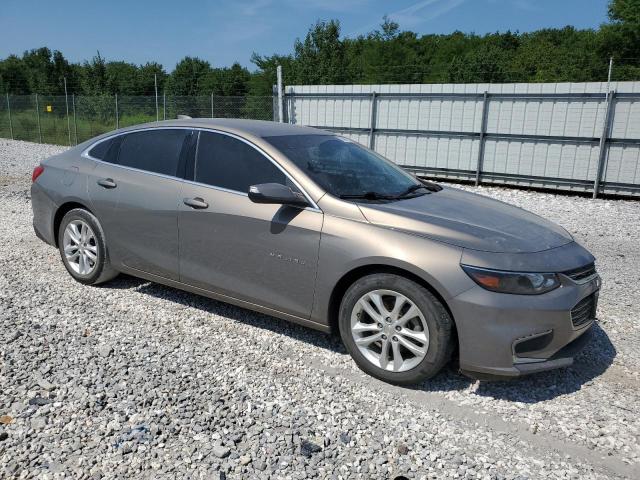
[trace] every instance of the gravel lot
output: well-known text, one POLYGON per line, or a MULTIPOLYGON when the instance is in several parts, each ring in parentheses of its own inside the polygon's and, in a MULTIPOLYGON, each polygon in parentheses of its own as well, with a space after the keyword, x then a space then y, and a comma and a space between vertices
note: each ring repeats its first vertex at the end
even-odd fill
POLYGON ((596 256, 603 281, 595 338, 572 367, 505 383, 473 382, 450 369, 431 381, 412 389, 388 386, 359 372, 336 338, 276 319, 166 287, 123 276, 102 287, 85 287, 73 281, 64 269, 56 250, 40 242, 32 232, 29 193, 30 173, 35 163, 63 148, 0 140, 0 359, 0 477, 85 478, 361 478, 390 479, 400 475, 410 478, 640 478, 640 202, 589 199, 496 188, 467 188, 529 209, 563 225, 596 256))

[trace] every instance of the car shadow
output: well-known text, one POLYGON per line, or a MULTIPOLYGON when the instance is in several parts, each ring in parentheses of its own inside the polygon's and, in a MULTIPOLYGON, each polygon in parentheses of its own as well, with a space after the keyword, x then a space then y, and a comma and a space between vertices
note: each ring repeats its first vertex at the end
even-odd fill
MULTIPOLYGON (((410 389, 431 392, 441 392, 470 390, 470 394, 513 402, 537 403, 575 392, 604 373, 614 361, 616 350, 605 331, 596 323, 592 328, 592 339, 576 357, 573 365, 565 368, 543 372, 505 381, 476 381, 457 372, 457 362, 453 361, 438 375, 410 389)), ((217 315, 278 334, 288 336, 296 340, 343 355, 348 355, 338 336, 330 335, 274 317, 249 310, 202 296, 126 275, 121 275, 103 287, 125 290, 129 289, 158 298, 201 310, 210 314, 217 315)))
POLYGON ((219 301, 200 295, 123 274, 120 274, 117 278, 103 285, 102 288, 110 288, 124 290, 132 290, 161 299, 198 309, 214 315, 218 315, 248 325, 270 331, 277 334, 286 335, 294 339, 308 343, 314 346, 342 354, 348 354, 337 336, 331 335, 278 318, 219 301))
POLYGON ((592 326, 592 338, 582 351, 574 359, 574 363, 568 367, 527 375, 509 380, 479 381, 469 378, 457 372, 457 366, 454 361, 439 375, 414 387, 417 390, 433 392, 452 391, 460 391, 474 387, 470 390, 475 395, 513 402, 536 403, 553 399, 560 396, 576 392, 604 373, 612 363, 616 355, 616 350, 605 331, 597 323, 592 326))

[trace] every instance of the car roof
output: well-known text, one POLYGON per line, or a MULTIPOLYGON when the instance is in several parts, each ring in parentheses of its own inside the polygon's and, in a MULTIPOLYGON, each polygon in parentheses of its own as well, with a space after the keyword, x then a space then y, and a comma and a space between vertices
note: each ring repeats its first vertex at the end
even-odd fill
POLYGON ((325 135, 333 133, 319 129, 310 127, 270 121, 258 120, 219 118, 191 118, 189 119, 181 119, 167 120, 156 122, 152 122, 127 128, 121 130, 131 130, 143 128, 165 127, 190 127, 211 128, 238 134, 247 134, 261 138, 274 136, 293 135, 325 135))

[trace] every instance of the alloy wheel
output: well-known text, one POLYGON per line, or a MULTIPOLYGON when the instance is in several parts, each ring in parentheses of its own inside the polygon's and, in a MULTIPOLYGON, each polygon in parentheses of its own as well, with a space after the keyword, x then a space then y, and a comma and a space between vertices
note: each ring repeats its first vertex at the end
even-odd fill
POLYGON ((429 331, 424 315, 413 301, 398 292, 390 290, 378 289, 366 293, 356 302, 351 315, 351 331, 354 341, 360 352, 372 364, 382 369, 393 372, 401 372, 409 370, 417 366, 426 356, 429 346, 429 331))
POLYGON ((86 276, 91 274, 96 268, 98 256, 98 247, 96 238, 94 233, 90 226, 82 220, 77 219, 70 222, 65 229, 63 237, 63 251, 68 264, 75 273, 86 276))

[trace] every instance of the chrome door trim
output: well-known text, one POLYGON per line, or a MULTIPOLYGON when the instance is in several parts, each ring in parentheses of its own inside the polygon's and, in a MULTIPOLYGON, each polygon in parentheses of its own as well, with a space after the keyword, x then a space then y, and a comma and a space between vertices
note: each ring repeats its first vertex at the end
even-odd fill
MULTIPOLYGON (((158 173, 108 162, 96 158, 89 155, 89 151, 102 142, 124 135, 145 131, 170 130, 180 129, 187 130, 191 130, 199 133, 202 131, 211 132, 226 135, 241 141, 255 149, 266 158, 288 178, 303 194, 311 206, 304 209, 310 211, 323 212, 317 204, 295 178, 267 153, 258 146, 238 135, 213 128, 209 128, 200 126, 196 127, 178 126, 159 126, 134 129, 115 133, 99 140, 89 146, 82 151, 81 156, 90 160, 125 169, 180 181, 206 187, 225 192, 248 196, 248 193, 241 192, 192 181, 182 178, 158 173)), ((197 158, 197 151, 193 161, 195 162, 197 158)))

